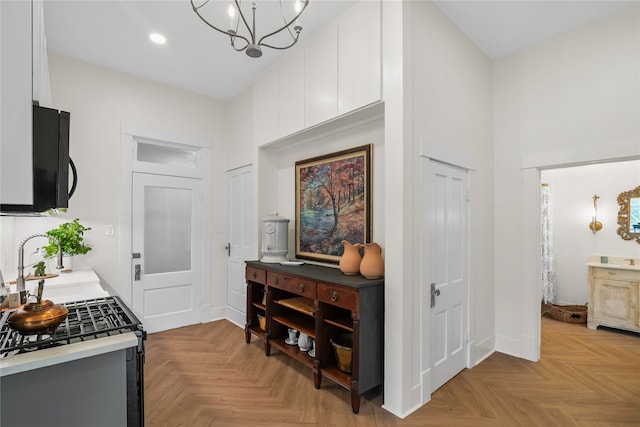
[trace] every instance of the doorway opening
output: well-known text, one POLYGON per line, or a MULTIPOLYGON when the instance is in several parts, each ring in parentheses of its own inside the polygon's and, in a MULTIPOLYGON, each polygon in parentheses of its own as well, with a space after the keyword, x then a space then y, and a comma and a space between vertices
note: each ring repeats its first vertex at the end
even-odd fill
MULTIPOLYGON (((543 182, 548 181, 542 179, 543 173, 546 179, 554 173, 575 173, 578 167, 608 167, 615 169, 628 162, 640 160, 640 156, 629 156, 619 158, 599 159, 573 163, 561 162, 523 166, 522 171, 523 204, 522 215, 522 224, 538 224, 538 227, 524 227, 522 236, 523 248, 523 264, 521 280, 523 293, 522 302, 523 338, 521 344, 521 357, 535 362, 540 359, 541 332, 542 262, 540 254, 541 234, 541 204, 540 189, 543 182)), ((607 219, 603 223, 603 229, 594 235, 589 227, 593 210, 593 196, 598 190, 602 194, 616 194, 629 189, 623 188, 617 189, 618 184, 612 179, 604 179, 600 172, 590 171, 593 183, 581 183, 573 188, 580 188, 572 194, 572 200, 579 198, 580 205, 571 207, 572 225, 580 233, 579 241, 574 245, 584 251, 591 252, 610 249, 604 245, 605 235, 607 241, 619 244, 629 243, 622 240, 615 231, 617 220, 607 219)), ((598 216, 604 215, 609 218, 613 215, 617 215, 617 204, 614 197, 608 196, 607 207, 602 203, 598 204, 598 216)), ((586 290, 587 268, 583 265, 588 261, 588 257, 582 261, 584 286, 586 290)), ((640 170, 628 177, 637 181, 640 177, 640 170)), ((558 157, 549 155, 550 160, 558 157)))
MULTIPOLYGON (((540 181, 546 186, 551 204, 549 215, 552 219, 553 253, 555 280, 555 298, 550 302, 562 306, 578 305, 586 306, 588 302, 588 270, 585 265, 591 256, 624 256, 633 257, 638 255, 640 248, 635 242, 623 240, 617 233, 617 216, 619 208, 617 198, 620 193, 634 188, 640 184, 640 160, 629 160, 547 169, 540 170, 540 181), (594 232, 589 228, 594 216, 594 196, 597 197, 597 219, 602 225, 602 229, 594 232)), ((543 211, 541 215, 544 222, 545 215, 543 211)), ((547 267, 543 264, 543 274, 547 267)))
POLYGON ((119 275, 123 288, 122 297, 144 323, 150 333, 205 321, 211 306, 211 273, 209 260, 211 256, 210 228, 211 206, 210 147, 207 139, 122 124, 121 136, 121 163, 122 167, 120 225, 120 262, 119 275))

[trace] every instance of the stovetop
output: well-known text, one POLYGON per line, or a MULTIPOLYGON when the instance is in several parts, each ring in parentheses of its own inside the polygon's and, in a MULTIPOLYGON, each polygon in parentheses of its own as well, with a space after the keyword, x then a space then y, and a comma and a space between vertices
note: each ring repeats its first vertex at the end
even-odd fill
POLYGON ((109 296, 100 298, 64 303, 69 312, 65 321, 61 323, 53 333, 40 335, 23 335, 9 328, 7 318, 16 310, 3 312, 0 319, 0 358, 41 349, 91 340, 131 332, 136 333, 141 341, 146 335, 142 324, 118 296, 109 296))

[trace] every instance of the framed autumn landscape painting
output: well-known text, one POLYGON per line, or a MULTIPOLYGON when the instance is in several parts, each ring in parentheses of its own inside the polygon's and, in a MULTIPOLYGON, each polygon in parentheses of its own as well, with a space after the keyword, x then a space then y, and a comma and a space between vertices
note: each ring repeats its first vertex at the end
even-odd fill
POLYGON ((372 229, 371 210, 371 144, 296 162, 295 166, 296 216, 296 258, 338 263, 343 251, 342 241, 346 240, 352 243, 370 242, 372 229))

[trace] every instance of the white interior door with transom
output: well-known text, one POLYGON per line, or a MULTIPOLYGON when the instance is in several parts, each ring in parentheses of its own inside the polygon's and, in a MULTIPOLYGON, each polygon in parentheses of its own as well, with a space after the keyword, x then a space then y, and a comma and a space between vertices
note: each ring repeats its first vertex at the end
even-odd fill
POLYGON ((245 318, 246 302, 245 261, 254 256, 252 243, 255 233, 253 222, 253 178, 251 166, 245 166, 240 168, 232 170, 227 173, 227 196, 228 204, 227 227, 228 238, 227 249, 227 304, 234 313, 230 313, 232 319, 237 323, 244 325, 245 318))
POLYGON ((141 317, 147 331, 156 332, 201 322, 202 266, 202 182, 198 179, 140 173, 134 173, 132 183, 132 301, 134 311, 141 317))
MULTIPOLYGON (((425 158, 425 174, 423 178, 424 195, 423 199, 424 225, 426 233, 422 244, 424 249, 422 294, 423 298, 423 325, 429 325, 422 330, 429 337, 423 337, 423 342, 430 342, 429 348, 423 348, 423 352, 427 352, 429 357, 425 371, 430 373, 430 385, 423 389, 424 398, 448 381, 466 366, 469 328, 468 322, 469 268, 468 264, 469 230, 468 222, 469 206, 468 171, 460 168, 425 158)), ((423 354, 423 364, 426 359, 423 354)))

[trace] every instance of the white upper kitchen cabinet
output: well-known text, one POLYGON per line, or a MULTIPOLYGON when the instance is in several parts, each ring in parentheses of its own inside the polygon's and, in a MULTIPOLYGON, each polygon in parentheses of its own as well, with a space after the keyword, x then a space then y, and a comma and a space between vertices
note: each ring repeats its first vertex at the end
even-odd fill
POLYGON ((278 64, 278 129, 278 137, 283 137, 305 129, 305 62, 305 54, 304 50, 298 50, 278 64))
POLYGON ((254 139, 259 147, 279 139, 283 139, 318 125, 327 124, 338 117, 361 109, 381 100, 382 89, 381 70, 381 2, 372 0, 358 2, 337 19, 328 25, 312 39, 305 43, 304 48, 293 52, 280 61, 277 66, 263 75, 253 86, 254 116, 254 139))
POLYGON ((360 1, 344 13, 338 21, 338 116, 347 113, 380 100, 381 94, 381 7, 380 1, 360 1))
POLYGON ((305 49, 305 127, 310 127, 331 119, 337 116, 337 78, 338 74, 337 67, 337 24, 333 22, 314 38, 307 43, 305 49))
POLYGON ((29 205, 33 203, 32 156, 32 49, 32 15, 31 2, 19 1, 0 1, 0 202, 7 204, 25 204, 29 205))
POLYGON ((278 111, 278 67, 274 67, 253 84, 253 110, 254 140, 258 147, 275 140, 278 138, 278 124, 279 120, 278 111))

